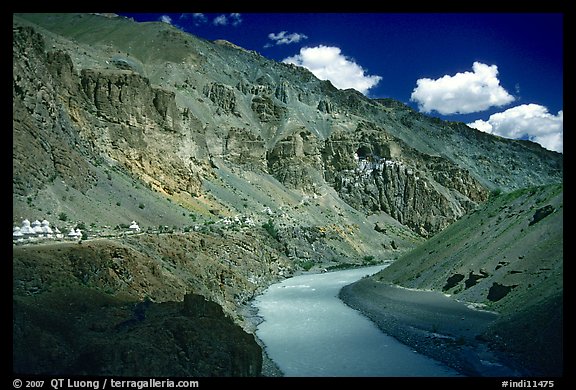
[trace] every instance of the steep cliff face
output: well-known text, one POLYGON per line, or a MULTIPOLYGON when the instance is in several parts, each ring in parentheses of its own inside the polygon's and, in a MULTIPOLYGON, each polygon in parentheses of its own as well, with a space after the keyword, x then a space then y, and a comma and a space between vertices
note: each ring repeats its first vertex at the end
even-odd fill
POLYGON ((170 131, 178 131, 179 127, 175 97, 173 92, 151 87, 148 79, 144 78, 130 70, 103 70, 83 69, 80 76, 82 89, 89 102, 96 110, 96 115, 111 123, 123 124, 130 127, 137 127, 144 131, 148 130, 163 129, 170 131))
POLYGON ((46 54, 44 41, 40 34, 29 28, 16 28, 14 32, 13 56, 17 59, 13 63, 13 136, 13 193, 19 195, 28 195, 41 188, 48 182, 59 176, 84 192, 94 183, 94 178, 90 171, 90 166, 85 157, 88 145, 71 122, 70 113, 60 102, 60 96, 67 101, 73 99, 84 100, 81 94, 66 94, 65 84, 76 86, 77 76, 73 73, 71 60, 62 53, 46 54))
POLYGON ((383 129, 373 125, 361 124, 356 130, 352 139, 342 134, 335 136, 336 140, 329 139, 324 154, 328 161, 326 165, 326 176, 341 196, 351 205, 368 213, 383 211, 425 237, 441 230, 475 207, 487 198, 487 190, 473 177, 466 171, 445 158, 426 155, 413 149, 391 136, 383 129))
POLYGON ((185 148, 176 141, 180 138, 180 114, 176 105, 174 92, 150 86, 149 80, 129 70, 107 69, 84 69, 78 74, 68 54, 61 51, 43 52, 44 39, 30 28, 15 29, 15 58, 27 58, 23 63, 14 61, 14 135, 14 193, 31 195, 59 176, 71 185, 85 191, 95 185, 94 163, 106 159, 124 166, 147 184, 169 194, 182 191, 194 194, 200 192, 201 181, 198 173, 204 169, 203 163, 190 163, 196 156, 193 148, 185 148))

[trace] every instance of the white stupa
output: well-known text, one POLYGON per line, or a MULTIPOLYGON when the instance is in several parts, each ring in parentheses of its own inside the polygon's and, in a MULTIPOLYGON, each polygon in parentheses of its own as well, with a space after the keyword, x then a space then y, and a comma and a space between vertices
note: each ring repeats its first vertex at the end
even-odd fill
POLYGON ((64 236, 56 226, 54 229, 54 233, 57 239, 62 239, 64 236))
POLYGON ((130 231, 134 233, 135 233, 140 231, 140 228, 138 224, 134 221, 132 221, 130 226, 129 227, 130 231))
POLYGON ((49 220, 48 222, 45 218, 41 223, 42 235, 43 233, 44 237, 51 238, 53 234, 53 232, 49 225, 50 225, 49 220))
POLYGON ((13 240, 16 241, 22 241, 24 237, 24 235, 22 232, 20 227, 17 226, 13 228, 13 240))
POLYGON ((20 230, 22 234, 23 234, 25 238, 34 237, 36 234, 34 230, 32 228, 28 219, 26 219, 22 221, 22 226, 20 230))
POLYGON ((68 238, 69 239, 74 240, 79 238, 76 231, 75 232, 74 228, 71 228, 67 236, 68 238))
POLYGON ((42 235, 43 232, 42 229, 40 221, 36 220, 30 224, 33 230, 36 234, 37 235, 42 235))

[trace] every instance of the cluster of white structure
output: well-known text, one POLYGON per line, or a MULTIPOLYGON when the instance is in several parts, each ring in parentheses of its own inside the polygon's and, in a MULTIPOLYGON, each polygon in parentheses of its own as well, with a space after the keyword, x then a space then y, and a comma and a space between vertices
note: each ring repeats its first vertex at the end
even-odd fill
MULTIPOLYGON (((50 226, 50 222, 46 220, 40 221, 36 220, 31 223, 28 219, 23 219, 21 228, 17 226, 13 228, 13 241, 18 242, 35 241, 43 239, 64 239, 64 234, 60 232, 56 226, 53 230, 50 226)), ((80 230, 71 230, 67 237, 70 239, 78 239, 82 236, 80 230)))
POLYGON ((247 226, 251 227, 255 226, 255 222, 249 217, 239 215, 233 218, 225 218, 219 221, 220 222, 227 226, 234 225, 247 226))
MULTIPOLYGON (((18 244, 32 243, 47 240, 64 240, 77 241, 81 240, 83 234, 81 230, 77 228, 71 228, 67 234, 63 233, 56 227, 52 228, 48 220, 44 220, 41 222, 37 220, 31 222, 27 219, 23 219, 21 226, 13 226, 13 243, 18 244)), ((137 221, 132 221, 128 229, 128 233, 138 233, 142 230, 136 222, 137 221)))

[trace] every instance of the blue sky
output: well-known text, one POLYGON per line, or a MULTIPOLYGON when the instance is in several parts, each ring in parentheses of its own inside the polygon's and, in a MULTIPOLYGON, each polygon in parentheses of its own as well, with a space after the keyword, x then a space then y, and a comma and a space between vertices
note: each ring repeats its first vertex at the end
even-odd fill
POLYGON ((475 128, 509 138, 529 139, 551 150, 563 152, 563 79, 564 15, 560 13, 355 13, 174 13, 120 14, 141 21, 161 21, 207 40, 225 39, 246 49, 253 50, 270 59, 292 63, 310 69, 318 78, 330 80, 338 88, 354 88, 371 98, 389 97, 400 101, 423 113, 448 120, 464 122, 475 128))

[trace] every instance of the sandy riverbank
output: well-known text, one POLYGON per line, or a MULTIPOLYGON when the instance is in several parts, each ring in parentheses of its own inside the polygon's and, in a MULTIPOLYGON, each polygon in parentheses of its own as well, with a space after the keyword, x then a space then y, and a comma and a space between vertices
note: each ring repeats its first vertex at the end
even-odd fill
POLYGON ((396 338, 419 353, 429 356, 453 368, 466 376, 481 377, 508 376, 520 376, 520 373, 510 368, 505 356, 500 356, 491 351, 485 341, 479 336, 491 324, 498 319, 498 314, 471 308, 439 292, 407 289, 366 278, 345 287, 340 291, 339 296, 346 304, 367 316, 385 333, 396 338))

